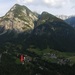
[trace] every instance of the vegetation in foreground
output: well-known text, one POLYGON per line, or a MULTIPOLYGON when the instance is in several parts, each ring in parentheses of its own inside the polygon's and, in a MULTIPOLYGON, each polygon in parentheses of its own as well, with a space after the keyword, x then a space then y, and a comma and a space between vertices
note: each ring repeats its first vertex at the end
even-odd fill
POLYGON ((75 66, 74 62, 75 64, 74 60, 73 62, 75 53, 71 53, 61 52, 54 50, 48 48, 44 50, 39 50, 41 49, 31 47, 26 50, 22 50, 21 48, 22 48, 20 45, 17 47, 18 46, 14 47, 14 50, 12 47, 6 47, 4 48, 9 50, 4 50, 6 51, 2 52, 2 56, 0 60, 0 75, 25 75, 23 74, 28 75, 74 75, 75 73, 75 66), (58 63, 56 62, 58 58, 63 59, 63 58, 66 59, 68 58, 72 60, 71 62, 68 62, 64 64, 60 62, 61 63, 58 63), (24 65, 21 61, 20 63, 20 55, 23 54, 27 56, 28 57, 30 58, 26 59, 25 58, 24 65), (50 54, 48 53, 53 54, 57 55, 56 56, 56 58, 52 57, 49 55, 46 54, 50 54), (17 49, 18 48, 20 49, 18 52, 17 49), (11 50, 10 52, 10 48, 11 48, 11 50))

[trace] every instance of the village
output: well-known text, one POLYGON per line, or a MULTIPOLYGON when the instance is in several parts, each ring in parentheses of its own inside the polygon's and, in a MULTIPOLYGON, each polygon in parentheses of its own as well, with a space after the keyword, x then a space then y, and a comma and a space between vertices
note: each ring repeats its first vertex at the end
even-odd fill
MULTIPOLYGON (((51 61, 49 62, 56 63, 61 65, 64 64, 62 65, 68 64, 72 63, 70 62, 72 61, 67 58, 62 57, 58 57, 56 54, 52 53, 44 53, 41 57, 41 58, 37 56, 32 57, 26 54, 15 54, 14 58, 15 56, 15 60, 17 60, 18 59, 22 65, 23 64, 30 62, 34 62, 32 61, 36 62, 40 60, 38 59, 42 59, 40 58, 45 59, 47 59, 51 61), (54 60, 54 61, 53 62, 53 60, 54 60)), ((5 54, 9 55, 10 57, 12 54, 6 51, 1 54, 0 55, 0 64, 1 62, 2 56, 5 54)))
POLYGON ((67 58, 62 57, 58 57, 56 54, 52 53, 44 53, 43 56, 45 58, 49 59, 53 59, 57 60, 51 63, 56 63, 61 65, 64 64, 62 65, 68 64, 72 61, 67 58))

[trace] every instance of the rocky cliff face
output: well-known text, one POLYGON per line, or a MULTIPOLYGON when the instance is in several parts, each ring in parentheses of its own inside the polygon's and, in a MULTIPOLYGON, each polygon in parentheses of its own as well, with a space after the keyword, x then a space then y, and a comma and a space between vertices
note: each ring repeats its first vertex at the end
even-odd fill
POLYGON ((27 7, 18 5, 19 4, 15 4, 5 15, 6 16, 1 17, 0 20, 0 35, 4 34, 5 33, 9 30, 12 31, 13 30, 18 33, 24 32, 27 31, 34 29, 34 21, 36 21, 38 19, 37 16, 34 15, 32 11, 30 11, 27 7))

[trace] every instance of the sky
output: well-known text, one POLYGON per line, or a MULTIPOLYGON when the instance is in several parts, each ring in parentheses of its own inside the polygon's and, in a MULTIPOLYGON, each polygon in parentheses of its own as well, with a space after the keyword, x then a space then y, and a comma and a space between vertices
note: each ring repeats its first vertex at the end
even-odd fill
POLYGON ((26 6, 31 10, 38 13, 43 13, 41 12, 46 11, 54 15, 75 15, 75 0, 0 0, 0 17, 5 15, 5 13, 9 11, 11 7, 15 5, 16 4, 25 5, 26 6))

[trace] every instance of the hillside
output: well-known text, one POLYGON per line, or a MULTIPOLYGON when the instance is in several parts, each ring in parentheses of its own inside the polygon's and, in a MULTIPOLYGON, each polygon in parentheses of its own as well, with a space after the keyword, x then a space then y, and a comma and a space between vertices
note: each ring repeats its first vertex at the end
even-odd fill
POLYGON ((39 46, 40 49, 44 49, 48 47, 52 48, 50 49, 55 49, 61 51, 72 51, 70 52, 75 51, 75 45, 74 47, 75 41, 74 43, 75 39, 74 40, 75 36, 75 31, 72 27, 62 20, 57 18, 57 17, 54 16, 46 12, 43 12, 40 16, 37 22, 37 26, 33 31, 30 38, 31 44, 31 45, 35 45, 33 46, 38 48, 39 46))

